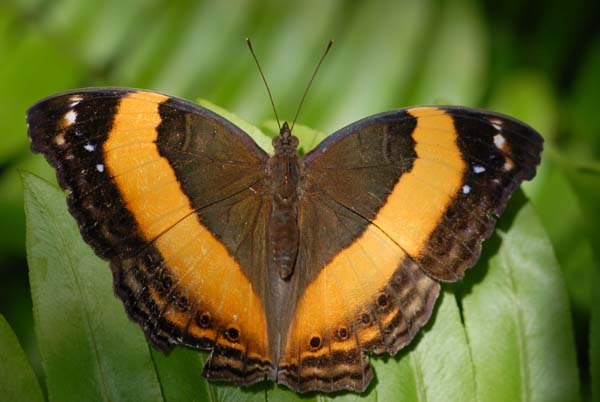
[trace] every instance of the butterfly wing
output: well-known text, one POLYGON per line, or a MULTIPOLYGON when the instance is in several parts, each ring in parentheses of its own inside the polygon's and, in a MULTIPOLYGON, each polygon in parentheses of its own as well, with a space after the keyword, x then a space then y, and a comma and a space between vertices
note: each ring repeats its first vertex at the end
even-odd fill
POLYGON ((268 156, 241 130, 223 118, 194 104, 153 92, 124 89, 91 89, 70 92, 50 97, 33 106, 28 113, 29 133, 33 150, 44 154, 57 171, 59 183, 68 193, 68 204, 79 225, 83 237, 101 257, 110 260, 116 294, 122 299, 130 317, 141 325, 154 345, 164 350, 177 343, 214 351, 205 368, 205 376, 247 384, 261 380, 272 372, 263 297, 256 284, 264 282, 265 251, 262 246, 269 200, 264 190, 265 167, 268 156))
POLYGON ((542 139, 533 129, 508 117, 483 111, 454 107, 423 107, 389 112, 367 118, 338 131, 303 158, 303 180, 299 212, 300 244, 293 306, 297 305, 290 322, 279 362, 278 381, 298 391, 351 389, 364 390, 373 376, 365 352, 394 354, 411 340, 417 332, 428 320, 439 291, 439 281, 453 281, 462 277, 466 269, 474 264, 480 255, 482 241, 491 234, 497 218, 504 209, 510 195, 522 181, 534 177, 542 148, 542 139))

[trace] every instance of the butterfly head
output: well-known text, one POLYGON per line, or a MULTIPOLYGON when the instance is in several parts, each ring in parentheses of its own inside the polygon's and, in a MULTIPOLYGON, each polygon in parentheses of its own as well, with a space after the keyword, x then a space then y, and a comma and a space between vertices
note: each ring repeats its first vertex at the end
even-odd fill
POLYGON ((324 59, 333 43, 332 38, 329 42, 321 58, 318 63, 302 97, 290 129, 288 122, 284 122, 283 126, 280 125, 280 121, 277 113, 271 92, 259 62, 254 52, 250 39, 246 37, 246 42, 259 71, 261 77, 265 85, 273 110, 277 123, 280 128, 280 132, 279 136, 274 138, 272 143, 276 153, 282 153, 283 150, 286 153, 297 153, 298 141, 297 137, 293 136, 291 132, 298 117, 307 94, 310 87, 324 59))
POLYGON ((276 151, 283 148, 290 149, 295 152, 298 146, 299 141, 297 137, 293 136, 290 128, 287 122, 284 122, 281 128, 278 136, 273 139, 272 144, 276 151))

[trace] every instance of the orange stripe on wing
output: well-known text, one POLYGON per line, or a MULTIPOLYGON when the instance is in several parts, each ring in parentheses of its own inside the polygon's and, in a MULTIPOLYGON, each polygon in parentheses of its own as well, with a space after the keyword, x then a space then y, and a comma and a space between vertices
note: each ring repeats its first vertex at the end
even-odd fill
POLYGON ((415 258, 420 254, 443 215, 462 185, 463 172, 466 166, 457 143, 457 134, 452 117, 442 110, 431 107, 409 109, 409 113, 417 118, 417 125, 412 135, 415 142, 415 149, 417 156, 411 171, 402 175, 385 203, 378 213, 373 223, 379 227, 410 255, 415 258))

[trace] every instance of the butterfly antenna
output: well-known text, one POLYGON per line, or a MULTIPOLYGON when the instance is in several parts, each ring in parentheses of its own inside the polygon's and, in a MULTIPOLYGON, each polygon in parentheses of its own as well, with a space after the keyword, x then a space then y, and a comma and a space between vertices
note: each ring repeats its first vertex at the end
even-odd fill
POLYGON ((330 39, 324 52, 314 71, 314 72, 308 84, 302 97, 291 127, 290 131, 293 130, 296 121, 298 117, 307 94, 316 75, 322 63, 334 42, 333 39, 330 39))
POLYGON ((253 57, 258 68, 260 74, 267 90, 270 100, 275 116, 279 129, 280 131, 281 129, 281 125, 278 116, 270 89, 266 80, 259 62, 253 50, 252 45, 250 40, 247 36, 246 38, 246 42, 253 57))

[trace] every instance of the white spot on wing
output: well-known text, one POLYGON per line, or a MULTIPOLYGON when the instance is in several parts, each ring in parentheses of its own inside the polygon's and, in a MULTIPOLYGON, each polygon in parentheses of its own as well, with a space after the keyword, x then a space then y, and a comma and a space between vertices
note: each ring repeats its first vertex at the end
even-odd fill
POLYGON ((514 167, 514 163, 511 159, 507 157, 503 166, 504 170, 508 171, 513 169, 514 167))
POLYGON ((67 125, 71 125, 75 122, 77 117, 77 113, 73 110, 70 110, 64 115, 64 119, 67 125))
POLYGON ((95 151, 96 147, 95 145, 88 143, 84 145, 84 149, 89 152, 91 152, 95 151))
POLYGON ((480 165, 474 165, 473 168, 473 172, 477 174, 478 174, 482 173, 486 171, 485 167, 484 167, 480 165))
POLYGON ((80 95, 74 95, 69 98, 70 102, 69 107, 73 108, 74 107, 80 103, 80 101, 84 98, 80 95))
POLYGON ((502 131, 502 124, 503 124, 502 120, 495 118, 493 118, 489 120, 493 127, 498 131, 502 131))
POLYGON ((99 172, 104 172, 104 165, 102 164, 97 164, 96 166, 96 170, 99 172))
POLYGON ((506 141, 504 137, 500 134, 496 134, 493 138, 495 146, 500 149, 502 149, 506 141))
POLYGON ((469 194, 471 190, 471 187, 470 186, 465 184, 464 186, 463 184, 462 190, 463 194, 469 194))

